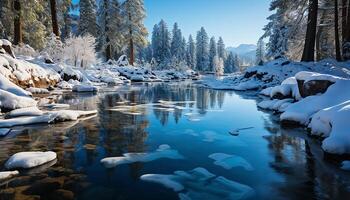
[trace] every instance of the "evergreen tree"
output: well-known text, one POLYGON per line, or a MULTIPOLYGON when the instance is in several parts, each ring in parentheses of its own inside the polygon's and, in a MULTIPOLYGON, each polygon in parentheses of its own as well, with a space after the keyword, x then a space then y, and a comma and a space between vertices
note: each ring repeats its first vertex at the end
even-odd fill
POLYGON ((181 59, 183 62, 184 60, 187 65, 186 54, 186 47, 187 43, 185 37, 182 38, 181 47, 181 59))
POLYGON ((256 56, 256 65, 263 65, 263 64, 265 60, 265 45, 264 41, 260 38, 258 41, 257 45, 256 56))
POLYGON ((161 20, 158 25, 155 25, 154 28, 152 38, 152 42, 153 56, 156 60, 157 63, 162 63, 164 67, 167 62, 169 62, 171 57, 170 44, 170 33, 168 29, 167 25, 164 20, 161 20))
POLYGON ((96 13, 96 6, 95 1, 91 0, 80 0, 79 3, 80 14, 79 27, 79 35, 82 35, 89 34, 92 36, 96 37, 97 35, 96 13))
POLYGON ((99 34, 99 44, 106 59, 107 60, 112 59, 113 55, 120 56, 122 48, 124 44, 124 38, 121 29, 122 17, 120 11, 120 6, 118 0, 104 0, 100 2, 98 15, 99 29, 100 27, 99 34))
POLYGON ((309 10, 308 16, 308 20, 306 34, 304 46, 304 49, 301 61, 310 62, 310 61, 314 61, 315 49, 316 34, 317 26, 318 5, 318 0, 309 0, 309 5, 308 12, 309 10))
POLYGON ((219 37, 219 39, 217 45, 217 50, 219 58, 222 58, 225 62, 226 56, 226 50, 224 42, 222 38, 223 37, 219 37))
POLYGON ((209 50, 209 71, 214 71, 214 57, 217 56, 217 45, 215 39, 215 37, 213 37, 210 39, 209 50))
POLYGON ((171 48, 171 55, 177 59, 179 60, 182 59, 182 34, 180 29, 179 28, 177 23, 175 23, 173 27, 172 35, 171 48))
POLYGON ((236 71, 237 71, 236 66, 236 62, 235 57, 233 53, 234 52, 230 52, 228 55, 228 56, 225 62, 225 67, 224 72, 227 73, 232 73, 236 71))
POLYGON ((144 1, 142 0, 126 0, 123 4, 123 15, 124 19, 123 21, 125 38, 128 43, 128 47, 130 63, 132 65, 134 65, 134 58, 136 51, 137 46, 139 50, 147 45, 147 30, 144 25, 143 22, 146 16, 145 11, 144 5, 144 1))
POLYGON ((196 46, 196 54, 197 66, 197 70, 201 71, 205 71, 208 70, 209 64, 209 53, 208 36, 204 28, 202 27, 200 31, 197 32, 197 34, 196 41, 197 39, 196 46))
POLYGON ((195 69, 196 65, 196 46, 194 41, 192 37, 192 35, 190 35, 188 40, 187 49, 187 62, 188 66, 192 69, 195 69))

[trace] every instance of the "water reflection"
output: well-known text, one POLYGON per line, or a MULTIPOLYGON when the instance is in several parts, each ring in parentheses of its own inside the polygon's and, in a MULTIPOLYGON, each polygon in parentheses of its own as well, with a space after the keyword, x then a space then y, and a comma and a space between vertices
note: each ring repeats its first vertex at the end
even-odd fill
MULTIPOLYGON (((141 181, 140 176, 147 174, 161 174, 170 175, 177 171, 188 171, 200 167, 226 179, 251 187, 255 192, 253 199, 344 199, 350 195, 350 173, 339 170, 338 162, 331 162, 325 159, 318 140, 306 137, 304 129, 283 129, 278 125, 276 116, 258 110, 255 103, 259 100, 254 93, 211 90, 196 86, 191 83, 179 82, 180 83, 137 84, 129 86, 119 86, 112 88, 104 88, 99 94, 86 94, 66 93, 53 99, 57 103, 71 104, 71 109, 91 110, 97 109, 99 115, 78 121, 49 125, 39 125, 15 128, 8 136, 0 139, 0 167, 13 154, 21 151, 52 150, 58 153, 58 161, 30 173, 23 172, 20 176, 0 186, 0 199, 32 199, 39 195, 43 199, 52 199, 53 195, 57 196, 69 194, 78 199, 178 199, 178 194, 172 190, 155 183, 141 181), (186 158, 182 160, 173 160, 165 158, 157 159, 150 162, 133 162, 107 169, 99 161, 106 157, 117 157, 127 153, 154 152, 161 144, 167 144, 186 158), (235 155, 233 165, 243 160, 250 164, 253 170, 246 170, 241 167, 222 167, 214 164, 208 155, 235 155), (124 105, 136 107, 140 115, 134 115, 110 109, 124 105), (254 127, 243 132, 236 136, 232 136, 227 132, 246 127, 254 127), (53 184, 55 187, 38 190, 39 185, 53 184), (158 105, 163 101, 173 102, 169 105, 158 105)), ((196 197, 202 197, 196 191, 196 197)), ((180 191, 185 194, 189 191, 180 191)))

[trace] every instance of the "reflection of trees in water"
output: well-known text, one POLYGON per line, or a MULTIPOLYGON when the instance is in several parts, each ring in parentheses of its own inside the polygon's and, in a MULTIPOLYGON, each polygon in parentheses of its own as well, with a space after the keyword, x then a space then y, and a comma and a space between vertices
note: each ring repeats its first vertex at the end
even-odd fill
MULTIPOLYGON (((265 127, 268 131, 272 131, 272 134, 265 137, 268 142, 268 146, 273 156, 273 159, 270 163, 270 167, 274 169, 279 174, 284 178, 284 183, 274 183, 272 187, 277 189, 282 197, 286 197, 289 199, 343 199, 350 194, 340 177, 345 177, 340 170, 333 165, 324 160, 323 156, 323 152, 318 141, 307 137, 303 138, 299 135, 305 135, 305 131, 301 129, 283 129, 278 125, 269 119, 265 119, 265 127)), ((345 180, 350 178, 348 175, 345 180)))

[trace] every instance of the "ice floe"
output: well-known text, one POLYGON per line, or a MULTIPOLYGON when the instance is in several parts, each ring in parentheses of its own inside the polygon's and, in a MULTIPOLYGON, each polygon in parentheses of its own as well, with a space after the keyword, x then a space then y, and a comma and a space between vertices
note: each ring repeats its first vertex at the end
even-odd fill
POLYGON ((5 164, 5 168, 9 169, 26 168, 24 169, 31 168, 42 165, 46 163, 56 159, 57 156, 55 152, 49 151, 45 152, 23 152, 17 153, 10 157, 5 164))
POLYGON ((343 161, 341 165, 341 169, 345 170, 350 171, 350 161, 343 161))
POLYGON ((155 152, 145 153, 126 153, 122 155, 124 156, 118 157, 108 157, 101 160, 101 162, 106 168, 110 168, 118 166, 116 165, 127 164, 137 162, 150 162, 159 159, 163 158, 174 159, 184 159, 184 155, 183 157, 177 150, 172 149, 169 145, 164 144, 159 146, 157 150, 155 152))
POLYGON ((254 196, 254 190, 250 187, 246 185, 227 179, 224 177, 215 175, 203 168, 199 167, 189 171, 176 171, 172 174, 167 175, 157 174, 146 174, 141 176, 141 180, 151 182, 157 183, 162 185, 173 190, 178 193, 180 199, 189 199, 196 200, 209 199, 213 200, 220 199, 245 199, 254 196))
POLYGON ((216 153, 209 155, 209 158, 215 160, 214 164, 222 167, 228 170, 237 167, 241 167, 248 171, 250 171, 254 170, 254 169, 248 161, 243 158, 239 156, 226 154, 224 153, 216 153))

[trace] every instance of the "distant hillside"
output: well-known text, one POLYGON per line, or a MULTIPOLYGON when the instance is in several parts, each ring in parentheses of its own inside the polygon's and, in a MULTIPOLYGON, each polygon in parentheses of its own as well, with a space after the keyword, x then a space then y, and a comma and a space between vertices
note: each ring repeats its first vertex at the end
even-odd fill
POLYGON ((227 47, 227 51, 234 52, 232 53, 237 54, 240 59, 242 65, 248 66, 255 65, 256 56, 256 52, 257 46, 253 44, 240 44, 239 46, 235 47, 227 47))

